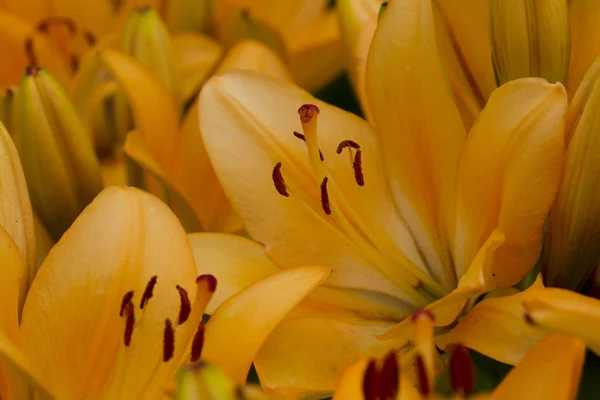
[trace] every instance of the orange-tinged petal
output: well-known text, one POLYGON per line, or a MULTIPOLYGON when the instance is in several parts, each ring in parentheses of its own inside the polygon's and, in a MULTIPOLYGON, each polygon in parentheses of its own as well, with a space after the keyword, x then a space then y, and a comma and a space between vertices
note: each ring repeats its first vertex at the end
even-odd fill
POLYGON ((575 93, 589 68, 596 59, 598 55, 597 49, 600 48, 600 27, 597 22, 600 15, 600 3, 593 0, 571 0, 569 3, 570 25, 570 35, 571 55, 570 59, 569 72, 566 85, 570 98, 575 93))
MULTIPOLYGON (((175 285, 180 285, 187 290, 192 304, 196 293, 194 286, 196 271, 193 256, 186 236, 179 222, 166 206, 153 196, 136 189, 114 186, 104 190, 82 213, 51 251, 41 267, 29 292, 23 312, 21 329, 25 342, 25 350, 52 385, 58 398, 79 398, 84 395, 99 396, 103 393, 126 393, 130 395, 156 395, 169 380, 179 364, 175 361, 163 363, 163 333, 166 317, 176 322, 181 300, 175 285), (130 348, 123 345, 125 323, 118 313, 124 294, 133 290, 134 311, 138 321, 134 328, 130 348), (151 298, 142 312, 138 307, 147 284, 155 274, 158 279, 151 298)), ((176 344, 173 359, 178 360, 184 353, 198 323, 190 320, 190 324, 178 327, 175 337, 176 344)))
POLYGON ((600 165, 597 155, 600 150, 600 119, 598 115, 600 108, 600 59, 593 64, 568 109, 566 130, 568 137, 568 143, 563 181, 550 213, 550 221, 549 230, 546 238, 543 271, 544 279, 548 286, 555 286, 578 291, 582 290, 600 260, 600 250, 597 245, 600 235, 599 182, 597 178, 600 171, 600 165))
POLYGON ((36 259, 33 215, 25 178, 18 154, 12 139, 0 121, 0 224, 8 233, 14 241, 22 259, 24 268, 18 285, 19 291, 19 311, 23 304, 27 290, 32 281, 36 271, 36 259))
POLYGON ((331 395, 345 368, 360 358, 380 356, 389 351, 392 345, 378 340, 376 336, 392 325, 388 322, 365 320, 357 318, 346 320, 335 316, 319 315, 318 310, 309 315, 297 318, 293 314, 275 329, 261 348, 256 358, 255 365, 262 386, 267 390, 285 396, 300 398, 322 398, 331 395))
POLYGON ((290 72, 276 52, 267 46, 254 40, 247 39, 239 42, 228 51, 220 65, 216 73, 220 73, 234 69, 250 70, 262 73, 283 82, 294 82, 290 72))
MULTIPOLYGON (((459 321, 457 326, 448 333, 436 339, 437 344, 443 351, 448 345, 459 344, 468 347, 501 362, 514 365, 519 362, 528 351, 549 335, 545 332, 536 329, 526 322, 522 302, 524 292, 500 297, 487 298, 479 303, 463 317, 459 321)), ((529 288, 541 287, 541 280, 529 288)))
POLYGON ((474 256, 493 230, 498 229, 505 235, 505 242, 496 253, 492 274, 499 285, 508 286, 516 284, 535 264, 541 249, 544 222, 561 180, 564 148, 564 119, 567 103, 564 88, 559 84, 549 84, 540 78, 526 78, 507 83, 494 92, 470 132, 461 155, 458 177, 457 220, 454 248, 454 263, 457 275, 461 277, 469 267, 474 256))
POLYGON ((357 117, 321 102, 300 89, 257 74, 243 71, 232 71, 212 79, 205 85, 200 98, 200 129, 211 160, 226 193, 254 239, 266 245, 269 256, 281 267, 317 264, 330 265, 335 268, 329 285, 379 291, 398 297, 403 295, 389 277, 404 285, 409 284, 407 274, 399 265, 411 268, 406 258, 418 265, 420 257, 412 239, 395 210, 387 192, 384 169, 371 126, 357 117), (322 206, 319 184, 312 169, 305 142, 293 135, 302 130, 296 109, 306 103, 316 104, 320 109, 317 140, 324 159, 323 165, 330 178, 330 189, 343 204, 345 214, 364 234, 344 226, 335 218, 326 215, 322 206), (344 140, 351 140, 359 144, 363 155, 362 169, 365 187, 358 186, 347 148, 341 155, 336 153, 337 146, 344 140), (280 195, 274 186, 273 171, 278 162, 282 163, 280 171, 291 194, 288 198, 280 195), (395 262, 381 260, 382 252, 395 262), (368 236, 371 244, 364 242, 364 236, 368 236))
POLYGON ((391 2, 384 12, 372 42, 367 65, 367 92, 370 108, 382 145, 382 153, 390 175, 390 184, 397 206, 415 237, 432 275, 448 289, 457 284, 448 257, 445 235, 452 225, 452 215, 445 210, 452 210, 455 196, 454 185, 460 150, 466 134, 458 111, 445 84, 436 45, 431 4, 431 0, 401 0, 391 2))
POLYGON ((490 399, 497 400, 520 398, 535 400, 553 399, 568 400, 576 398, 585 355, 585 344, 581 340, 560 335, 553 335, 538 345, 524 357, 522 361, 514 367, 490 396, 490 399))
POLYGON ((219 284, 219 289, 215 294, 207 308, 207 313, 211 314, 226 300, 247 287, 281 271, 266 254, 264 247, 258 243, 240 236, 215 233, 194 233, 188 235, 199 275, 208 273, 216 277, 219 284))
POLYGON ((104 50, 102 54, 103 61, 122 86, 126 93, 130 104, 133 110, 136 126, 146 141, 150 150, 159 163, 166 168, 170 165, 179 130, 179 111, 173 97, 166 87, 148 70, 134 59, 122 53, 111 50, 104 50))
POLYGON ((197 102, 194 102, 183 122, 178 140, 175 146, 172 166, 169 172, 171 183, 178 191, 190 206, 194 212, 203 230, 221 232, 239 232, 244 228, 240 218, 234 211, 221 186, 206 150, 200 131, 197 108, 197 102))
POLYGON ((523 297, 523 305, 532 323, 549 331, 559 332, 584 339, 591 350, 600 356, 600 300, 585 296, 565 289, 554 288, 538 289, 529 290, 523 297))
POLYGON ((295 268, 283 271, 246 288, 224 302, 215 312, 207 324, 203 357, 206 361, 213 362, 225 370, 236 381, 242 385, 245 381, 251 364, 265 341, 287 314, 313 289, 325 280, 331 272, 329 268, 313 266, 295 268))

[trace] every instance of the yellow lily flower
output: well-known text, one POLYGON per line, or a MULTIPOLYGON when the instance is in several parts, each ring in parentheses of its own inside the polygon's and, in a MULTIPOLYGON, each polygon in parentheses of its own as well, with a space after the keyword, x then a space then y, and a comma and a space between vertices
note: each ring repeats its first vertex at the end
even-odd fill
MULTIPOLYGON (((334 268, 331 277, 295 308, 256 351, 255 364, 261 383, 270 390, 296 394, 326 394, 332 391, 345 366, 364 356, 380 354, 393 343, 411 347, 412 327, 409 316, 423 307, 436 317, 431 323, 439 340, 461 326, 478 296, 492 290, 514 285, 534 266, 541 250, 543 224, 559 185, 562 172, 566 95, 563 87, 534 77, 508 83, 495 90, 468 136, 441 72, 433 27, 434 17, 431 1, 396 0, 388 5, 374 37, 367 65, 367 91, 375 127, 361 119, 319 101, 297 87, 248 72, 229 72, 206 83, 200 97, 200 127, 209 155, 225 191, 253 239, 265 245, 264 251, 229 236, 193 235, 193 247, 203 255, 209 247, 226 250, 209 269, 230 291, 230 307, 237 303, 235 292, 262 284, 278 270, 291 271, 302 265, 325 265, 334 268)), ((523 322, 520 298, 496 296, 515 293, 505 290, 478 304, 477 321, 460 342, 507 363, 516 363, 536 340, 520 340, 536 331, 523 322), (516 336, 494 335, 485 343, 476 339, 484 332, 504 332, 513 330, 516 336)), ((224 342, 207 347, 207 354, 219 354, 213 361, 228 371, 240 368, 232 358, 244 349, 224 342)), ((242 322, 241 314, 232 313, 227 320, 231 326, 242 322)), ((276 305, 267 297, 254 300, 276 305)), ((237 379, 245 379, 244 373, 236 372, 237 379)))
MULTIPOLYGON (((458 399, 470 398, 479 400, 488 399, 499 400, 521 398, 535 400, 553 399, 562 400, 575 400, 585 357, 585 344, 580 339, 554 334, 537 345, 516 365, 493 391, 489 393, 471 394, 476 378, 468 351, 460 345, 454 346, 449 359, 449 368, 453 394, 447 398, 458 399)), ((426 376, 427 371, 419 361, 407 366, 398 365, 397 356, 392 350, 383 360, 369 359, 360 360, 347 368, 334 395, 333 400, 373 400, 384 399, 399 400, 444 399, 448 397, 435 393, 426 376), (417 377, 417 385, 410 380, 407 370, 415 369, 417 377)))
POLYGON ((27 294, 20 325, 17 318, 18 280, 24 268, 16 246, 7 232, 0 228, 0 252, 3 260, 2 277, 2 318, 0 328, 0 396, 4 399, 19 399, 32 397, 31 389, 45 398, 67 399, 96 398, 160 398, 178 367, 189 360, 196 361, 200 356, 204 330, 202 323, 203 312, 216 287, 216 280, 210 274, 197 277, 194 259, 181 224, 165 205, 153 196, 139 190, 125 187, 111 187, 103 191, 81 214, 50 252, 35 278, 27 294))

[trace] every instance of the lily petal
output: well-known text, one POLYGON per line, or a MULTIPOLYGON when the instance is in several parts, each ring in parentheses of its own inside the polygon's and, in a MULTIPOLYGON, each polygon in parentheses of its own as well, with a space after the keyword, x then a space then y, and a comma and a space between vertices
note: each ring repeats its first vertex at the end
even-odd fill
POLYGON ((600 46, 600 28, 597 23, 600 13, 600 3, 592 0, 571 0, 569 3, 570 25, 570 35, 571 55, 570 59, 569 72, 566 84, 570 99, 574 95, 589 68, 598 56, 597 50, 600 46))
MULTIPOLYGON (((531 349, 548 336, 547 333, 533 327, 525 321, 522 300, 526 291, 512 295, 499 297, 486 298, 479 303, 463 317, 459 320, 458 325, 447 334, 437 338, 436 343, 443 351, 448 345, 460 344, 501 362, 514 365, 518 363, 531 349)), ((536 287, 543 287, 539 279, 529 290, 536 287)))
POLYGON ((227 300, 216 310, 207 324, 205 337, 203 359, 216 364, 229 374, 232 378, 240 384, 245 383, 250 366, 265 341, 282 320, 309 292, 325 280, 331 272, 329 268, 313 266, 295 268, 283 271, 246 288, 227 300))
POLYGON ((380 341, 375 337, 390 327, 391 323, 358 319, 348 321, 326 317, 314 312, 312 316, 296 318, 292 315, 274 330, 261 348, 256 358, 255 364, 262 386, 267 390, 285 396, 300 398, 319 398, 330 396, 334 390, 345 368, 356 360, 365 357, 380 356, 390 350, 391 344, 380 341))
POLYGON ((600 300, 589 297, 567 290, 555 288, 538 289, 528 291, 523 298, 523 306, 533 324, 554 332, 558 332, 584 339, 591 350, 600 356, 600 300))
POLYGON ((509 82, 495 91, 470 132, 461 155, 458 177, 457 222, 454 250, 454 265, 459 278, 465 273, 476 253, 495 228, 502 231, 505 236, 505 243, 496 251, 493 275, 499 285, 510 286, 517 283, 534 265, 540 254, 544 222, 561 180, 564 152, 564 119, 567 105, 566 94, 561 84, 549 84, 540 78, 526 78, 509 82))
MULTIPOLYGON (((58 398, 78 398, 85 394, 95 396, 123 393, 152 397, 168 382, 178 365, 175 361, 163 363, 163 332, 166 317, 175 322, 179 311, 180 297, 175 285, 180 285, 188 291, 192 304, 196 293, 194 286, 196 268, 186 235, 177 219, 166 206, 153 196, 136 189, 113 186, 104 190, 82 213, 51 251, 42 265, 30 290, 24 307, 21 328, 25 343, 25 351, 52 384, 58 398), (138 323, 134 328, 130 348, 123 345, 124 324, 118 312, 125 293, 133 290, 138 323), (152 298, 144 310, 136 309, 151 277, 156 275, 158 279, 152 298)), ((176 330, 174 360, 178 360, 184 354, 197 326, 192 321, 176 330)))
POLYGON ((370 108, 382 145, 382 154, 390 175, 390 184, 397 206, 415 237, 432 275, 448 289, 456 285, 444 237, 452 225, 452 215, 447 210, 453 210, 455 194, 454 184, 460 151, 465 137, 465 131, 458 111, 444 82, 435 39, 431 0, 401 0, 391 2, 382 17, 372 42, 367 65, 367 92, 370 108))
POLYGON ((251 240, 235 235, 212 233, 194 233, 188 235, 194 256, 198 272, 202 274, 208 273, 216 277, 219 284, 219 289, 215 294, 207 308, 206 313, 211 314, 226 300, 246 288, 281 271, 266 254, 263 246, 251 240))
POLYGON ((525 398, 533 400, 553 399, 570 400, 576 398, 585 355, 585 344, 581 340, 559 335, 553 335, 537 346, 525 356, 522 361, 511 370, 489 398, 493 400, 520 398, 525 398))

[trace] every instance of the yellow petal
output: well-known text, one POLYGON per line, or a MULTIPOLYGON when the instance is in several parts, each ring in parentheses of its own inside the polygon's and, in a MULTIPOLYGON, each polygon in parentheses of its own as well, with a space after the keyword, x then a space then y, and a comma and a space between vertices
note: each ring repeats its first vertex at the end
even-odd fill
POLYGON ((24 307, 21 328, 25 343, 25 350, 51 384, 59 398, 79 398, 85 395, 96 397, 103 393, 116 395, 120 393, 151 397, 160 392, 172 376, 196 329, 198 321, 176 327, 174 360, 163 364, 163 332, 166 318, 177 321, 180 299, 176 285, 180 285, 187 290, 192 304, 196 295, 195 285, 196 269, 187 238, 179 222, 166 206, 153 196, 136 189, 114 186, 104 190, 83 212, 52 250, 42 265, 30 290, 24 307), (135 317, 138 322, 134 327, 130 348, 123 345, 125 322, 118 314, 124 293, 134 290, 135 317), (138 307, 147 284, 154 274, 158 279, 152 297, 142 311, 138 307))
POLYGON ((382 154, 390 175, 391 186, 397 206, 414 235, 429 267, 430 273, 448 289, 456 285, 446 249, 445 236, 452 223, 452 215, 445 210, 453 210, 455 193, 453 185, 460 151, 465 135, 460 115, 453 102, 444 81, 434 35, 433 18, 430 0, 405 0, 391 2, 382 17, 372 42, 367 65, 367 90, 370 108, 382 145, 382 154))
POLYGON ((457 227, 454 249, 455 268, 458 278, 465 273, 478 250, 494 229, 500 230, 505 236, 505 243, 497 250, 493 273, 498 284, 505 286, 514 285, 533 267, 539 256, 542 241, 543 225, 561 180, 564 146, 564 118, 567 104, 564 88, 559 84, 552 85, 541 79, 525 78, 508 83, 496 90, 470 132, 461 155, 458 178, 457 217, 457 227))
POLYGON ((435 0, 433 4, 436 38, 441 60, 443 64, 456 99, 457 106, 460 111, 466 127, 470 127, 485 104, 491 93, 496 87, 491 57, 488 29, 487 1, 479 1, 461 0, 450 3, 443 1, 435 0))
MULTIPOLYGON (((546 332, 536 329, 527 323, 523 317, 524 313, 522 302, 524 292, 500 297, 487 298, 479 303, 463 317, 459 321, 457 326, 448 333, 436 339, 436 343, 443 351, 448 345, 460 344, 501 362, 514 365, 519 362, 528 351, 548 336, 546 332)), ((541 280, 530 288, 541 286, 541 280)))
POLYGON ((219 232, 239 232, 244 228, 241 219, 233 210, 221 186, 206 150, 200 131, 197 108, 197 102, 194 102, 183 123, 179 137, 175 147, 172 167, 168 173, 172 184, 191 207, 203 230, 219 232))
POLYGON ((240 384, 245 383, 247 374, 251 364, 265 341, 282 320, 309 292, 325 280, 331 272, 330 268, 320 267, 298 267, 281 272, 244 289, 223 303, 212 316, 207 325, 203 357, 206 361, 213 362, 225 370, 236 381, 240 384))
POLYGON ((569 137, 563 181, 550 213, 550 227, 545 246, 543 273, 545 281, 549 286, 556 286, 573 290, 582 290, 600 260, 600 251, 596 245, 600 237, 600 209, 598 205, 600 195, 597 191, 599 184, 597 177, 600 172, 600 163, 595 155, 600 149, 600 120, 597 116, 600 109, 600 86, 599 82, 600 61, 597 61, 590 69, 569 108, 567 124, 573 123, 565 129, 572 133, 569 137))
POLYGON ((585 344, 580 340, 560 335, 553 335, 537 346, 518 364, 510 372, 491 395, 489 399, 498 400, 520 398, 535 400, 553 399, 570 400, 576 398, 585 355, 585 344))
POLYGON ((363 382, 365 371, 369 363, 370 359, 360 359, 346 368, 337 386, 333 395, 333 400, 364 400, 363 389, 363 382))
POLYGON ((24 268, 21 272, 20 282, 18 282, 19 313, 23 304, 27 290, 35 275, 36 269, 36 259, 33 215, 23 171, 17 151, 9 134, 0 121, 0 224, 13 239, 21 256, 24 268))
POLYGON ((175 55, 177 59, 179 71, 181 77, 183 89, 183 99, 188 100, 195 95, 202 85, 214 70, 218 62, 222 55, 223 50, 219 43, 209 37, 189 32, 179 32, 171 34, 171 39, 175 55))
POLYGON ((55 243, 54 239, 53 239, 37 214, 34 212, 33 216, 34 220, 35 241, 36 247, 36 270, 40 266, 55 243))
POLYGON ((194 233, 188 235, 199 274, 210 274, 216 277, 219 284, 219 289, 213 297, 207 309, 207 313, 211 314, 226 300, 247 287, 281 271, 266 254, 264 247, 258 243, 240 236, 214 233, 194 233))
POLYGON ((257 74, 243 71, 232 71, 212 79, 205 85, 200 98, 200 129, 213 165, 226 193, 254 239, 266 245, 269 256, 281 267, 317 264, 330 265, 335 268, 329 285, 381 291, 396 297, 403 296, 390 279, 404 286, 412 284, 404 267, 426 274, 412 263, 420 263, 420 256, 411 237, 389 198, 383 165, 371 126, 357 117, 321 102, 300 89, 257 74), (316 104, 320 109, 318 143, 324 157, 323 165, 329 175, 331 192, 342 203, 345 214, 355 225, 350 227, 332 216, 327 216, 323 210, 319 185, 312 169, 305 142, 294 136, 294 132, 302 130, 296 109, 306 103, 316 104), (337 145, 345 140, 352 140, 360 145, 363 156, 364 187, 357 185, 351 160, 346 153, 336 154, 337 145), (281 173, 291 193, 290 197, 281 196, 273 186, 273 169, 278 162, 282 162, 281 173), (365 234, 370 243, 364 241, 365 234))
POLYGON ((250 70, 262 73, 283 82, 294 82, 291 74, 281 59, 272 49, 261 43, 253 40, 244 40, 239 42, 228 51, 224 59, 221 63, 216 73, 220 73, 234 69, 250 70))
POLYGON ((600 356, 600 300, 562 289, 554 288, 534 289, 527 292, 523 298, 523 305, 533 324, 550 331, 558 332, 584 339, 591 350, 600 356))
POLYGON ((179 111, 173 97, 165 86, 148 70, 135 60, 122 53, 110 50, 106 50, 101 54, 105 64, 123 87, 133 110, 136 126, 146 141, 151 152, 160 164, 168 168, 172 160, 173 151, 179 130, 179 111))
POLYGON ((600 27, 597 22, 600 15, 600 3, 593 0, 569 0, 570 29, 571 55, 569 69, 569 73, 566 85, 570 98, 576 92, 588 69, 596 59, 598 55, 597 49, 600 47, 600 27))

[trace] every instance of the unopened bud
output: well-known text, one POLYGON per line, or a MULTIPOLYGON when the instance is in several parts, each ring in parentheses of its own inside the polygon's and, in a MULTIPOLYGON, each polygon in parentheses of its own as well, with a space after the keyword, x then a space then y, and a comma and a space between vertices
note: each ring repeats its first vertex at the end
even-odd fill
POLYGON ((542 77, 551 83, 560 82, 565 83, 570 59, 570 40, 568 7, 567 0, 490 0, 489 4, 492 54, 499 85, 511 80, 526 77, 542 77))

